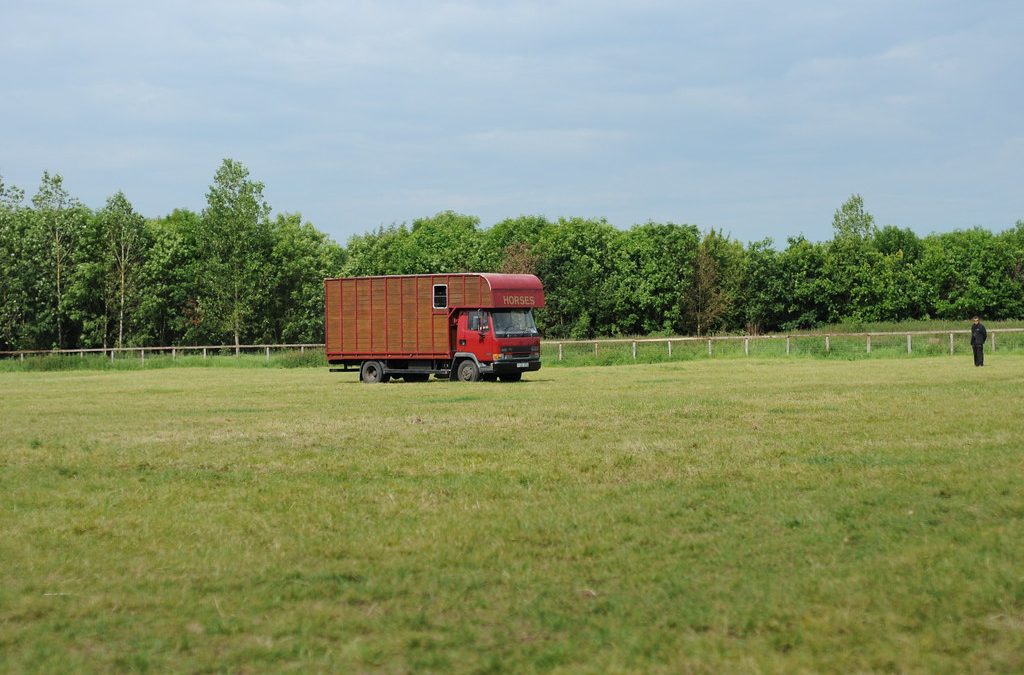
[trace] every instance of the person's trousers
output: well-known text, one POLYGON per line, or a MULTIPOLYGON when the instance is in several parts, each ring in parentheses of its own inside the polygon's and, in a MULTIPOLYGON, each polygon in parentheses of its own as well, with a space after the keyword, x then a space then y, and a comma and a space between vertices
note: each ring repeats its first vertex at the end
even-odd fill
POLYGON ((982 366, 984 359, 984 344, 972 344, 973 353, 974 357, 974 366, 982 366))

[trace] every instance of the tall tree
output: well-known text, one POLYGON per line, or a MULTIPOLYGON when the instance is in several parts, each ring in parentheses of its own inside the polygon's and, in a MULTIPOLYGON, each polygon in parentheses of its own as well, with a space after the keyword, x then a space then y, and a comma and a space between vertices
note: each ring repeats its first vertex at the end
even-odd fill
POLYGON ((146 241, 145 219, 135 211, 122 191, 107 199, 106 206, 96 215, 102 239, 107 272, 106 294, 112 296, 111 306, 115 309, 117 325, 117 346, 122 347, 124 342, 126 312, 137 306, 140 272, 145 259, 146 241))
POLYGON ((180 343, 194 329, 200 327, 203 323, 198 304, 201 287, 197 274, 201 267, 198 262, 198 247, 196 243, 201 221, 199 215, 189 210, 176 209, 170 215, 146 222, 146 238, 149 243, 145 260, 139 272, 140 287, 136 339, 144 344, 168 345, 180 343))
POLYGON ((834 213, 833 224, 836 238, 855 237, 864 240, 873 237, 877 229, 875 225, 873 216, 865 210, 863 197, 859 194, 854 194, 834 213))
POLYGON ((44 276, 39 282, 42 291, 49 298, 40 324, 50 323, 54 330, 53 345, 58 348, 64 348, 68 343, 68 312, 67 293, 75 268, 75 254, 80 233, 85 223, 86 211, 79 201, 70 196, 64 186, 62 176, 44 171, 38 192, 32 199, 35 212, 34 242, 41 260, 45 261, 44 276))
POLYGON ((29 304, 29 280, 27 272, 28 260, 24 251, 28 214, 23 204, 24 192, 15 186, 6 185, 0 176, 0 350, 9 350, 21 346, 22 330, 29 304))
POLYGON ((722 318, 730 308, 732 299, 724 287, 720 272, 720 265, 713 250, 715 244, 713 231, 705 235, 698 248, 694 262, 693 284, 685 301, 690 322, 697 335, 702 335, 710 331, 722 318))
POLYGON ((339 275, 345 259, 345 251, 325 234, 319 231, 298 214, 280 214, 272 223, 273 248, 271 254, 271 302, 267 316, 272 339, 276 342, 322 342, 324 337, 324 286, 323 279, 339 275))
POLYGON ((466 272, 479 271, 481 246, 482 237, 478 229, 479 217, 445 211, 432 217, 413 220, 406 256, 412 266, 406 273, 421 273, 466 272))
POLYGON ((615 259, 612 284, 615 290, 615 303, 613 332, 625 334, 675 333, 686 329, 683 314, 684 298, 693 283, 694 262, 700 242, 700 234, 696 226, 651 222, 633 227, 616 238, 615 259))
POLYGON ((199 302, 207 323, 199 333, 230 335, 236 347, 241 344, 242 334, 252 335, 251 320, 266 309, 268 301, 268 265, 272 244, 269 221, 270 209, 263 197, 263 183, 251 179, 248 170, 241 162, 224 159, 207 194, 207 206, 202 215, 202 225, 198 232, 199 268, 203 294, 199 302))
POLYGON ((547 306, 537 312, 538 322, 543 331, 551 335, 585 338, 612 332, 614 307, 615 303, 613 281, 615 241, 622 233, 604 220, 573 218, 562 219, 544 231, 534 250, 538 258, 538 275, 544 284, 547 306))

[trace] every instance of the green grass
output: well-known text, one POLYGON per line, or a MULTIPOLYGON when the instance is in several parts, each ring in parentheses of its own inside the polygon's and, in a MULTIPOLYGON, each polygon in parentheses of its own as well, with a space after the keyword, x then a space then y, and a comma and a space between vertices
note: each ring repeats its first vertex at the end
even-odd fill
POLYGON ((624 367, 544 369, 518 384, 437 382, 360 385, 354 375, 307 369, 176 368, 159 370, 4 373, 0 378, 0 669, 6 672, 130 671, 541 672, 1007 672, 1024 670, 1024 497, 1023 356, 991 354, 983 370, 958 357, 859 360, 723 358, 624 367))
POLYGON ((118 353, 114 359, 99 353, 30 355, 23 359, 15 358, 0 358, 0 372, 36 372, 98 370, 109 371, 130 371, 175 368, 287 368, 326 367, 327 363, 322 349, 311 348, 305 351, 292 350, 271 352, 269 359, 265 354, 252 352, 235 355, 231 349, 213 350, 205 357, 194 352, 189 352, 173 356, 167 353, 147 352, 144 357, 137 353, 118 353))

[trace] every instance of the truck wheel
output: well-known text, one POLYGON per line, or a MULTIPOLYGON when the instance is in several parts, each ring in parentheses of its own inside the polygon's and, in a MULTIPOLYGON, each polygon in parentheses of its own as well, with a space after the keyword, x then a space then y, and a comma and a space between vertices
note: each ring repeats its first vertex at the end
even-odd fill
POLYGON ((385 374, 383 364, 378 361, 365 361, 362 365, 360 371, 360 381, 366 383, 380 383, 388 381, 391 378, 385 374))
POLYGON ((517 373, 512 373, 499 375, 499 379, 503 382, 517 382, 521 381, 522 377, 522 373, 515 372, 517 373))
POLYGON ((475 362, 470 359, 465 359, 459 363, 457 370, 457 376, 459 381, 468 382, 476 382, 479 378, 479 370, 475 362))

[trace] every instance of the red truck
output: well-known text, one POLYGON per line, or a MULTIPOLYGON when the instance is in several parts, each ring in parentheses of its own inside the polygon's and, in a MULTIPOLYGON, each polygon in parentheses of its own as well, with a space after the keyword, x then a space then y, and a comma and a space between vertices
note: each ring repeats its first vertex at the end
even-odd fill
POLYGON ((425 381, 431 376, 467 381, 486 380, 519 381, 525 372, 540 370, 540 336, 532 314, 533 308, 544 307, 544 289, 535 275, 517 274, 462 273, 458 274, 406 275, 325 279, 325 350, 328 363, 337 371, 358 367, 361 382, 376 383, 399 377, 407 381, 425 381))

